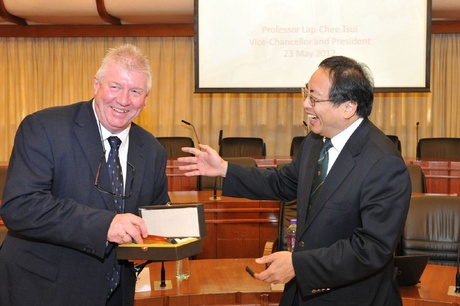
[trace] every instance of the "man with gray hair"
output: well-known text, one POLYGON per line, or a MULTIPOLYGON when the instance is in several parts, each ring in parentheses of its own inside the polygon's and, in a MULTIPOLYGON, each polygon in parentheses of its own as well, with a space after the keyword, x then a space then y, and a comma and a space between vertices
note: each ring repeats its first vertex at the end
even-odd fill
POLYGON ((0 306, 61 305, 91 306, 102 305, 133 305, 136 276, 132 261, 117 261, 116 248, 117 244, 136 242, 141 244, 148 234, 145 222, 138 216, 138 208, 145 205, 162 204, 169 202, 166 168, 166 152, 154 136, 133 122, 143 109, 150 91, 152 74, 149 60, 134 46, 128 44, 109 50, 94 78, 94 98, 89 101, 42 110, 27 116, 18 128, 10 161, 0 214, 9 231, 0 250, 0 306))

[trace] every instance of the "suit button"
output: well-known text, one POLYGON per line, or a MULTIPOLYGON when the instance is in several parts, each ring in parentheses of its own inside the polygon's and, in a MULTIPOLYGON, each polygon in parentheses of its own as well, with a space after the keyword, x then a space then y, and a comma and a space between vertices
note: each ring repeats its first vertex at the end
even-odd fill
POLYGON ((303 241, 299 241, 298 246, 300 247, 304 247, 305 245, 303 241))

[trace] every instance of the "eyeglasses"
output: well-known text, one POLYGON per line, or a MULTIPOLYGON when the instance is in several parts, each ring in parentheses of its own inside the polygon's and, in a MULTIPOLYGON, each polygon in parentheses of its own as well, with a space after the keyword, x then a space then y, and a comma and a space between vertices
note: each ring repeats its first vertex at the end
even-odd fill
POLYGON ((312 96, 311 95, 308 86, 308 82, 305 87, 301 89, 302 97, 303 95, 304 100, 308 98, 312 107, 314 107, 316 103, 325 102, 333 102, 333 100, 327 99, 322 99, 324 100, 317 99, 312 96))
POLYGON ((104 188, 99 184, 99 179, 100 173, 102 166, 104 160, 105 162, 105 153, 103 153, 101 157, 96 175, 96 178, 94 184, 95 188, 101 192, 107 194, 109 194, 115 197, 122 199, 126 199, 130 197, 132 193, 133 182, 134 180, 135 168, 131 163, 127 162, 128 166, 131 168, 132 172, 131 180, 130 184, 129 193, 128 195, 116 194, 115 193, 104 188))

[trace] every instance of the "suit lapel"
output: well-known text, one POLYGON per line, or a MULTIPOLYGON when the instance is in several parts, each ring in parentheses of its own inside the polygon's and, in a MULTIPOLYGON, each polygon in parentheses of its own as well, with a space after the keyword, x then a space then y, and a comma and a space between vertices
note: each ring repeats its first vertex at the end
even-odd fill
MULTIPOLYGON (((300 217, 303 216, 308 216, 308 204, 315 171, 309 171, 309 169, 316 169, 316 162, 318 158, 322 145, 322 137, 316 141, 311 151, 311 156, 314 156, 314 158, 308 158, 306 164, 301 166, 302 169, 304 169, 305 177, 304 182, 306 182, 301 184, 305 187, 305 191, 301 194, 303 194, 302 198, 297 201, 301 203, 305 203, 305 205, 297 205, 298 211, 297 217, 302 220, 298 220, 298 230, 301 230, 302 226, 306 220, 306 217, 300 217)), ((298 180, 301 182, 303 180, 298 180)))
POLYGON ((129 212, 131 213, 138 214, 138 205, 137 205, 140 192, 143 180, 143 176, 146 162, 147 158, 143 149, 144 144, 142 140, 139 136, 138 131, 139 127, 133 123, 130 130, 130 136, 128 154, 128 161, 133 165, 134 169, 134 174, 130 166, 128 168, 126 190, 126 195, 131 191, 131 196, 125 200, 125 212, 129 212), (130 181, 133 179, 132 190, 128 190, 131 186, 130 181))
POLYGON ((352 157, 347 150, 344 149, 334 164, 325 180, 323 185, 321 189, 316 197, 315 202, 311 208, 308 212, 307 216, 306 229, 311 224, 317 215, 323 208, 324 206, 337 189, 346 178, 355 165, 354 161, 352 157))
MULTIPOLYGON (((102 143, 98 126, 92 107, 91 101, 83 104, 76 117, 74 129, 75 134, 86 160, 79 161, 82 163, 86 162, 90 165, 91 173, 91 178, 94 182, 103 151, 102 143)), ((131 192, 131 196, 125 200, 125 212, 129 212, 137 214, 137 203, 143 180, 143 176, 146 160, 145 152, 143 150, 144 144, 138 133, 139 128, 136 124, 132 124, 130 131, 129 137, 128 161, 134 166, 134 173, 131 167, 127 166, 126 188, 125 193, 128 194, 131 192), (128 190, 131 188, 131 180, 133 181, 132 190, 128 190)), ((99 180, 101 186, 110 186, 107 165, 104 157, 102 162, 102 166, 100 171, 99 180)), ((111 211, 115 209, 113 196, 98 192, 104 202, 107 209, 111 211)))
MULTIPOLYGON (((308 205, 302 205, 303 213, 305 213, 307 217, 305 227, 301 232, 305 232, 312 223, 320 211, 346 178, 355 166, 355 156, 360 153, 370 128, 370 120, 365 119, 351 136, 337 158, 315 200, 315 203, 308 212, 308 205)), ((307 188, 311 189, 313 178, 313 174, 307 178, 307 188)), ((309 202, 308 198, 310 194, 310 190, 308 190, 306 199, 304 199, 305 203, 309 202)), ((316 156, 319 156, 319 148, 316 156)), ((309 164, 308 166, 310 167, 313 165, 309 164)), ((315 163, 312 167, 316 167, 315 163)), ((312 173, 315 171, 310 171, 308 172, 312 173)))
MULTIPOLYGON (((96 175, 103 151, 103 147, 96 119, 93 111, 91 102, 83 104, 76 116, 74 132, 86 160, 78 161, 82 164, 86 162, 89 164, 91 173, 90 180, 95 181, 96 175)), ((100 171, 99 181, 101 186, 110 186, 107 166, 104 158, 102 162, 102 167, 100 171)), ((96 192, 101 195, 101 200, 103 200, 107 209, 113 211, 115 207, 113 198, 111 195, 107 195, 101 192, 96 192)))

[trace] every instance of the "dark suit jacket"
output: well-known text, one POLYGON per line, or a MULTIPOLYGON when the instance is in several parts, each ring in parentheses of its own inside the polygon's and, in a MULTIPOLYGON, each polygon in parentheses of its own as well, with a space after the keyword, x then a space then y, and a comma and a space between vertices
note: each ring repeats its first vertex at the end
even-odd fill
MULTIPOLYGON (((112 271, 116 256, 116 250, 113 245, 106 243, 108 228, 115 214, 113 197, 100 192, 94 186, 96 172, 103 152, 100 134, 90 101, 43 110, 26 117, 18 129, 9 166, 7 180, 0 212, 9 232, 0 251, 0 305, 92 305, 105 305, 108 288, 108 278, 112 271)), ((138 215, 138 206, 164 204, 169 201, 166 171, 166 152, 152 135, 133 123, 130 132, 128 160, 135 168, 135 173, 128 167, 126 188, 130 188, 129 182, 134 174, 132 195, 125 201, 125 211, 138 215)), ((135 274, 127 269, 123 271, 122 283, 130 292, 134 290, 135 274)), ((100 176, 101 185, 109 188, 107 167, 104 160, 100 176)))
POLYGON ((401 300, 397 284, 393 278, 393 253, 397 245, 406 219, 411 193, 410 177, 406 166, 395 146, 389 139, 366 118, 349 139, 330 171, 312 207, 308 209, 310 191, 316 162, 322 143, 321 138, 313 134, 308 135, 302 144, 298 154, 291 164, 281 170, 273 169, 242 168, 236 165, 229 165, 227 175, 223 183, 223 195, 261 199, 298 200, 296 245, 292 256, 296 277, 286 284, 282 299, 281 305, 291 305, 297 291, 300 305, 401 305, 401 300))

